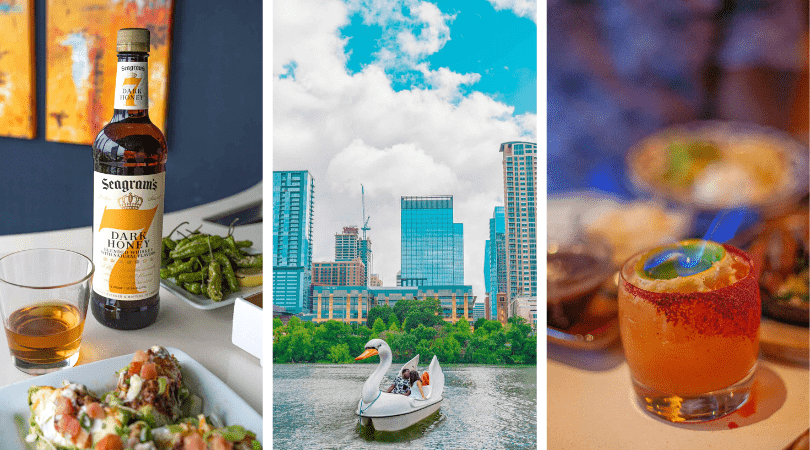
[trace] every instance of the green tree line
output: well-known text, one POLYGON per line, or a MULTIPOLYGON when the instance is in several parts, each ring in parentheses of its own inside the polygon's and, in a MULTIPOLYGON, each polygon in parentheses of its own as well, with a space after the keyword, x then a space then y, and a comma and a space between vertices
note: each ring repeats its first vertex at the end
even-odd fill
MULTIPOLYGON (((318 363, 352 363, 355 357, 363 352, 365 343, 374 338, 382 338, 391 348, 394 362, 406 362, 418 353, 421 361, 430 361, 435 354, 442 363, 505 364, 536 364, 537 338, 529 324, 521 317, 511 317, 505 327, 498 321, 479 319, 473 324, 461 318, 454 324, 442 320, 440 303, 437 299, 422 300, 399 300, 393 308, 386 306, 370 308, 365 325, 347 324, 333 319, 322 323, 304 322, 293 316, 285 326, 280 319, 274 319, 273 361, 277 363, 303 362, 318 363)), ((376 363, 377 358, 371 358, 362 362, 376 363)))

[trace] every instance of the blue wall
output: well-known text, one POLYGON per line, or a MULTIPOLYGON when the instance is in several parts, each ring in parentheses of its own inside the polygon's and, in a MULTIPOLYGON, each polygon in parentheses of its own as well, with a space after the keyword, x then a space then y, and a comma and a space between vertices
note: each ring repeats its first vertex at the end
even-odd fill
MULTIPOLYGON (((226 2, 209 0, 175 1, 175 8, 166 132, 169 150, 167 169, 165 212, 180 210, 232 195, 262 181, 262 7, 261 0, 239 0, 226 2)), ((90 146, 47 142, 44 137, 46 83, 45 74, 46 0, 35 0, 37 138, 33 140, 0 138, 0 235, 89 226, 92 221, 92 152, 90 146)))

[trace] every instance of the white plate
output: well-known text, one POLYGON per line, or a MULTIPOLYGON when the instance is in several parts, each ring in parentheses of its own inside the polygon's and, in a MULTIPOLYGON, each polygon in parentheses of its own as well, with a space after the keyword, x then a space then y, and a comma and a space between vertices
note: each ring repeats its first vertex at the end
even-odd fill
MULTIPOLYGON (((262 285, 248 288, 243 288, 236 292, 224 296, 222 300, 218 302, 212 300, 202 295, 192 294, 180 286, 170 280, 161 279, 161 285, 184 300, 190 305, 198 309, 209 310, 221 308, 233 304, 237 298, 241 297, 243 298, 252 294, 262 291, 262 285)), ((260 254, 261 250, 250 247, 243 250, 250 254, 260 254)))
POLYGON ((240 289, 239 291, 224 296, 222 300, 217 302, 210 299, 202 295, 193 294, 187 291, 170 280, 166 280, 162 279, 160 283, 165 288, 179 297, 195 308, 205 310, 215 309, 227 306, 233 304, 237 298, 241 297, 243 298, 252 294, 262 291, 262 285, 253 287, 240 289))
MULTIPOLYGON (((3 449, 29 449, 24 441, 30 412, 27 402, 27 392, 30 386, 47 385, 60 388, 63 380, 84 384, 90 391, 99 396, 115 388, 117 381, 115 372, 130 363, 134 354, 130 354, 78 366, 16 383, 0 388, 0 436, 3 449)), ((224 425, 240 425, 255 433, 259 441, 263 443, 262 432, 262 417, 229 387, 204 367, 185 353, 175 348, 168 347, 167 350, 176 357, 181 366, 184 383, 190 391, 203 399, 203 412, 206 416, 215 415, 222 420, 224 425)))

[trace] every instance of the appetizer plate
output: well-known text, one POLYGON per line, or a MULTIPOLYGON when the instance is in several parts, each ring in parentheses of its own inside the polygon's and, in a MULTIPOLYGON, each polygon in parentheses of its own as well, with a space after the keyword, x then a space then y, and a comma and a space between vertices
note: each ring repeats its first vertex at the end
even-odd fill
POLYGON ((237 291, 224 296, 222 300, 217 302, 202 295, 193 294, 187 291, 172 281, 162 279, 160 283, 162 286, 182 299, 190 305, 198 309, 209 310, 221 308, 233 304, 237 298, 242 298, 262 291, 263 285, 241 289, 237 291))
MULTIPOLYGON (((130 354, 78 366, 5 386, 0 388, 0 437, 2 437, 3 449, 30 449, 25 440, 30 412, 27 402, 27 394, 29 387, 39 385, 48 385, 60 388, 63 380, 84 384, 93 394, 100 395, 115 388, 117 379, 115 372, 130 363, 134 354, 130 354)), ((223 425, 240 425, 255 433, 259 441, 263 443, 262 430, 262 417, 229 387, 217 377, 185 353, 175 348, 167 347, 168 351, 176 357, 181 366, 184 382, 191 392, 203 399, 203 413, 207 416, 215 416, 220 419, 223 425)))
POLYGON ((634 187, 640 192, 653 193, 680 204, 689 205, 701 211, 717 211, 739 206, 754 208, 769 214, 797 201, 808 192, 807 176, 808 170, 808 148, 789 135, 773 128, 752 124, 710 120, 677 125, 663 129, 642 140, 627 152, 628 175, 634 187), (715 143, 720 155, 702 168, 695 167, 694 180, 675 183, 667 171, 671 168, 667 150, 672 143, 707 142, 715 143))
MULTIPOLYGON (((243 298, 262 291, 262 285, 247 288, 243 288, 236 292, 231 293, 223 297, 221 301, 215 301, 210 299, 203 295, 192 294, 171 280, 161 279, 160 282, 162 286, 182 299, 190 305, 198 309, 209 310, 221 308, 235 303, 237 298, 243 298)), ((251 248, 242 249, 248 253, 253 254, 260 254, 262 250, 251 248)))

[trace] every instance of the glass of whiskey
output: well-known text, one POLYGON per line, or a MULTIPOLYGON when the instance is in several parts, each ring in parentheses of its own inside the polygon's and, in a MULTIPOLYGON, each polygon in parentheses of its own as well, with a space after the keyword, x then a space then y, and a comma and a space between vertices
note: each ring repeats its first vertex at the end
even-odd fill
POLYGON ((28 374, 39 375, 72 367, 78 360, 94 271, 92 260, 81 254, 73 251, 60 249, 30 249, 12 253, 0 258, 0 311, 12 359, 16 368, 28 374))

